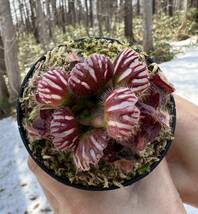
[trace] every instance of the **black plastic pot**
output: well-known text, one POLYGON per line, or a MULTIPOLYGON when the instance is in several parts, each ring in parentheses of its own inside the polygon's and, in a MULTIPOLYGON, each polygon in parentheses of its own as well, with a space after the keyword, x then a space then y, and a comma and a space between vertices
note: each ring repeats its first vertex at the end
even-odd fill
MULTIPOLYGON (((39 58, 39 59, 30 69, 23 81, 19 94, 16 107, 17 111, 17 119, 19 131, 23 142, 27 150, 32 158, 45 172, 56 180, 64 184, 65 185, 71 186, 76 188, 91 191, 102 191, 113 190, 118 188, 120 188, 116 186, 112 186, 108 188, 104 188, 92 186, 86 186, 79 184, 72 184, 67 178, 56 175, 48 168, 41 162, 38 160, 33 156, 28 144, 29 144, 26 134, 26 130, 24 128, 22 124, 23 116, 24 118, 24 113, 21 107, 20 99, 23 95, 24 90, 26 87, 28 83, 29 78, 31 78, 33 74, 35 69, 35 65, 41 60, 45 60, 45 56, 43 56, 39 58)), ((135 177, 130 180, 123 183, 123 186, 127 186, 132 184, 138 181, 146 176, 153 171, 165 156, 170 147, 171 143, 171 141, 170 141, 166 144, 165 148, 160 154, 159 160, 151 165, 150 170, 150 171, 142 175, 139 175, 135 177)), ((173 96, 171 96, 172 110, 171 114, 172 114, 171 126, 172 132, 174 135, 176 124, 176 109, 175 102, 173 96)), ((116 42, 121 44, 121 42, 115 39, 103 37, 104 38, 96 37, 96 39, 103 39, 108 40, 112 42, 116 42)), ((148 58, 147 61, 152 63, 152 59, 148 58)), ((82 41, 87 38, 83 38, 76 41, 82 41)))

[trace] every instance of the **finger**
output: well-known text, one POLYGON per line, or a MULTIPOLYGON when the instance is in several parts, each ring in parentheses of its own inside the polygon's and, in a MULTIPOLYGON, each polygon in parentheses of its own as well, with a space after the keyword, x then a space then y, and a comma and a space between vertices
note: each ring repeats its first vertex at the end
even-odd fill
POLYGON ((34 174, 36 176, 39 183, 42 188, 47 199, 49 203, 53 209, 54 213, 58 213, 59 207, 59 203, 56 197, 58 197, 52 192, 51 192, 53 188, 52 189, 53 184, 54 186, 55 180, 51 187, 48 175, 45 172, 44 178, 40 175, 44 173, 41 169, 31 157, 29 157, 28 160, 28 166, 29 168, 34 174))
MULTIPOLYGON (((46 187, 46 186, 54 184, 52 185, 58 185, 59 183, 51 177, 43 170, 39 167, 37 163, 30 157, 28 159, 28 166, 29 168, 37 178, 42 185, 46 187)), ((60 185, 62 185, 61 183, 60 185)))
POLYGON ((37 178, 42 185, 46 186, 50 186, 51 184, 56 185, 62 185, 50 176, 43 170, 42 170, 36 162, 29 156, 28 159, 28 166, 29 168, 32 172, 37 178))
MULTIPOLYGON (((93 198, 93 194, 90 192, 81 190, 66 186, 57 181, 51 177, 45 172, 29 157, 28 160, 28 165, 30 169, 34 174, 37 178, 38 181, 42 187, 45 193, 45 194, 54 210, 56 210, 60 211, 60 213, 65 213, 65 209, 69 207, 77 207, 78 211, 74 213, 80 213, 83 208, 83 204, 85 204, 80 202, 85 201, 86 201, 88 206, 89 206, 88 200, 89 201, 93 198), (61 212, 62 207, 63 205, 64 209, 64 212, 61 212)), ((97 200, 94 201, 97 202, 97 200)))
POLYGON ((74 201, 76 197, 81 197, 82 194, 84 196, 91 195, 89 191, 87 191, 76 189, 72 187, 67 186, 57 181, 46 173, 46 172, 39 167, 31 157, 29 157, 28 160, 28 165, 31 171, 33 172, 40 184, 41 185, 46 189, 53 195, 58 199, 56 200, 62 200, 67 196, 68 199, 68 195, 72 200, 73 197, 74 201))
POLYGON ((171 176, 184 202, 189 203, 194 206, 198 206, 198 186, 197 188, 198 173, 197 166, 198 158, 197 154, 198 150, 198 136, 197 134, 198 130, 197 126, 198 116, 198 107, 192 103, 178 96, 175 96, 176 103, 177 109, 177 122, 175 136, 175 141, 171 147, 169 152, 167 156, 169 167, 171 174, 171 176), (188 131, 182 131, 186 129, 188 131))
POLYGON ((53 195, 49 190, 44 187, 46 186, 43 186, 40 182, 40 185, 42 188, 46 197, 54 212, 55 213, 59 213, 59 208, 60 206, 59 201, 55 198, 57 197, 53 195))
POLYGON ((31 171, 34 173, 38 180, 40 184, 49 197, 52 196, 47 193, 49 192, 59 201, 64 201, 64 204, 69 203, 71 207, 73 203, 74 204, 75 202, 75 208, 76 207, 78 207, 79 211, 75 213, 79 213, 83 206, 85 207, 85 203, 91 210, 90 203, 88 202, 92 201, 92 208, 95 209, 94 207, 97 206, 99 200, 104 207, 105 203, 107 208, 111 202, 112 203, 118 201, 118 199, 129 197, 129 194, 131 187, 129 187, 126 189, 119 189, 114 191, 104 192, 94 192, 86 191, 69 187, 66 186, 58 182, 51 177, 46 173, 30 158, 28 160, 28 165, 31 171))
POLYGON ((35 174, 36 174, 36 169, 37 171, 38 166, 35 162, 35 160, 34 162, 30 156, 28 158, 28 166, 31 171, 35 174))
POLYGON ((164 212, 162 213, 171 213, 171 210, 175 208, 179 212, 173 212, 176 213, 185 213, 183 205, 180 196, 177 191, 170 175, 170 173, 168 169, 166 160, 165 159, 161 161, 161 162, 153 172, 137 183, 135 185, 134 191, 139 194, 138 195, 139 201, 142 206, 143 210, 145 206, 146 207, 150 210, 157 208, 155 212, 154 209, 152 213, 159 213, 158 207, 159 207, 163 208, 164 212))

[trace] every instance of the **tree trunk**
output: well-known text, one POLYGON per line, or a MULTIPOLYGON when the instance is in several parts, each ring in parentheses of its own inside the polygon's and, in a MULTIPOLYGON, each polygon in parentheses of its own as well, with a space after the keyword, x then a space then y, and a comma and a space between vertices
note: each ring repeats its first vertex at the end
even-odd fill
POLYGON ((156 12, 156 1, 154 0, 152 0, 152 9, 154 15, 156 12))
POLYGON ((23 2, 22 4, 21 0, 18 0, 18 4, 20 16, 20 23, 21 27, 20 25, 21 29, 22 34, 23 33, 25 29, 25 20, 23 6, 23 2))
POLYGON ((83 9, 82 5, 81 0, 77 0, 76 4, 77 3, 78 10, 78 14, 76 15, 77 17, 77 21, 79 25, 84 24, 83 21, 84 18, 83 13, 84 12, 83 9))
POLYGON ((130 0, 125 0, 124 9, 125 13, 124 14, 124 23, 125 37, 131 42, 135 41, 134 40, 133 31, 133 24, 132 22, 133 16, 132 1, 130 0))
POLYGON ((4 118, 7 114, 8 115, 10 108, 9 101, 8 103, 9 97, 9 95, 5 80, 4 76, 3 72, 4 73, 1 69, 0 67, 0 120, 3 116, 4 118))
POLYGON ((168 15, 172 17, 173 15, 173 0, 168 0, 167 10, 168 14, 168 15))
POLYGON ((65 27, 65 29, 68 23, 67 16, 68 12, 67 7, 67 0, 63 0, 64 11, 64 15, 65 27))
POLYGON ((3 41, 1 35, 0 36, 0 70, 5 72, 2 74, 6 74, 6 67, 5 63, 4 52, 3 41))
POLYGON ((123 21, 124 7, 125 0, 120 0, 119 3, 119 15, 118 13, 119 19, 119 23, 122 23, 123 21))
POLYGON ((17 57, 16 38, 16 34, 14 26, 12 20, 9 1, 1 0, 0 1, 0 21, 2 36, 4 48, 4 53, 6 68, 8 80, 9 88, 9 101, 13 104, 16 100, 17 96, 20 86, 20 79, 18 63, 17 57))
POLYGON ((51 16, 52 18, 51 14, 50 5, 50 1, 46 1, 45 5, 46 3, 47 14, 47 18, 49 31, 49 35, 50 39, 54 40, 53 39, 53 31, 52 30, 53 22, 51 16))
POLYGON ((182 32, 186 27, 187 22, 187 18, 188 4, 189 3, 188 0, 184 0, 183 3, 184 12, 182 20, 182 23, 178 29, 177 35, 181 34, 182 32))
POLYGON ((52 8, 53 18, 53 20, 56 26, 58 24, 57 17, 58 17, 56 5, 56 0, 50 0, 52 8))
POLYGON ((167 0, 162 0, 161 3, 162 10, 166 15, 167 13, 167 0))
POLYGON ((36 23, 36 4, 35 0, 29 0, 30 3, 31 17, 32 31, 34 36, 37 43, 39 43, 39 36, 38 29, 36 23))
POLYGON ((184 0, 183 2, 183 6, 185 14, 185 17, 187 15, 188 7, 188 0, 184 0))
POLYGON ((61 24, 62 30, 65 35, 66 32, 66 17, 64 16, 66 16, 65 12, 64 1, 62 0, 61 11, 61 24))
POLYGON ((182 10, 182 1, 180 0, 175 0, 174 6, 175 4, 175 10, 177 11, 182 10))
POLYGON ((9 99, 9 95, 5 80, 3 73, 4 72, 0 70, 0 108, 1 108, 6 104, 7 104, 9 99))
POLYGON ((75 27, 76 23, 76 17, 75 4, 75 0, 69 0, 68 3, 68 13, 70 21, 70 24, 75 27))
POLYGON ((24 0, 22 0, 23 8, 24 17, 25 21, 26 31, 30 33, 31 32, 31 28, 30 25, 31 27, 30 21, 29 10, 27 6, 27 2, 24 0))
POLYGON ((194 3, 196 4, 194 5, 196 9, 195 20, 195 21, 198 25, 198 0, 194 3))
POLYGON ((103 7, 102 11, 104 14, 105 25, 105 29, 109 34, 111 30, 111 19, 110 21, 111 15, 111 7, 110 9, 111 5, 111 0, 105 1, 107 0, 103 0, 102 9, 103 7))
POLYGON ((89 13, 88 6, 88 2, 89 1, 85 0, 85 23, 86 27, 85 25, 86 29, 87 35, 89 35, 89 13))
POLYGON ((161 3, 161 2, 157 0, 153 0, 153 14, 158 14, 162 12, 161 3))
POLYGON ((46 50, 47 48, 47 46, 49 42, 49 36, 46 22, 46 18, 43 12, 41 1, 42 0, 36 0, 36 24, 38 31, 39 37, 39 41, 41 44, 43 50, 46 50))
POLYGON ((16 4, 15 6, 16 2, 17 1, 13 1, 13 7, 14 15, 16 22, 16 26, 15 24, 16 28, 16 31, 20 32, 19 25, 19 21, 18 17, 17 13, 18 15, 16 4))
POLYGON ((116 1, 113 1, 113 11, 112 9, 113 14, 114 18, 113 16, 114 20, 112 22, 113 24, 112 29, 114 34, 115 33, 117 32, 117 23, 119 22, 118 15, 119 7, 118 0, 114 0, 116 1))
POLYGON ((90 16, 89 20, 90 18, 90 27, 93 28, 93 0, 89 0, 90 8, 89 18, 90 16))
POLYGON ((9 96, 7 88, 5 81, 4 76, 1 70, 0 71, 0 119, 6 116, 7 115, 8 115, 10 108, 9 101, 8 103, 9 97, 9 96))
POLYGON ((98 26, 99 32, 99 36, 103 36, 102 23, 101 8, 101 0, 97 0, 97 16, 98 26))
POLYGON ((3 44, 2 38, 0 36, 0 118, 4 116, 6 112, 5 113, 6 108, 5 110, 6 105, 8 102, 9 97, 8 90, 6 84, 5 79, 4 77, 6 68, 5 67, 4 53, 3 44))
POLYGON ((137 16, 141 15, 140 14, 140 0, 137 0, 136 11, 137 16))
POLYGON ((192 8, 198 8, 198 0, 191 0, 189 6, 192 8))
POLYGON ((144 51, 147 52, 151 51, 153 49, 153 45, 152 28, 152 0, 143 0, 143 31, 144 29, 143 38, 143 43, 144 51))

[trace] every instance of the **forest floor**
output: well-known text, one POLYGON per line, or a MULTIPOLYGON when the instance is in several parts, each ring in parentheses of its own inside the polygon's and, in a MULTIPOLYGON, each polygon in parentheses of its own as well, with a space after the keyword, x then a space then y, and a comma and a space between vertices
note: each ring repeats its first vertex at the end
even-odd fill
MULTIPOLYGON (((40 188, 37 183, 36 179, 28 169, 26 161, 28 155, 23 145, 19 135, 15 119, 10 117, 0 121, 0 170, 1 168, 0 177, 0 214, 21 214, 25 213, 38 214, 46 213, 48 214, 52 213, 40 188)), ((195 103, 198 104, 198 48, 195 44, 196 38, 192 38, 179 42, 171 42, 173 49, 180 51, 173 60, 160 64, 161 69, 164 71, 168 78, 175 86, 178 94, 185 97, 195 103)), ((188 214, 198 214, 198 210, 185 204, 188 214)))

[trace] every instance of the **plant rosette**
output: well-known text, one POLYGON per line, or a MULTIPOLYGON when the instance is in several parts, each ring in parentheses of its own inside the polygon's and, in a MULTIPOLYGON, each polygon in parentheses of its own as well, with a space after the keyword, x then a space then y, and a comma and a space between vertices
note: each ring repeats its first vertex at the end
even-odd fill
POLYGON ((175 123, 175 106, 173 96, 174 88, 164 76, 157 64, 153 63, 145 54, 136 48, 112 39, 102 38, 88 38, 67 42, 51 50, 33 65, 23 82, 18 101, 17 108, 19 129, 24 143, 30 154, 40 167, 57 180, 67 185, 88 190, 109 190, 128 185, 133 183, 149 174, 159 163, 168 149, 173 139, 175 123))

